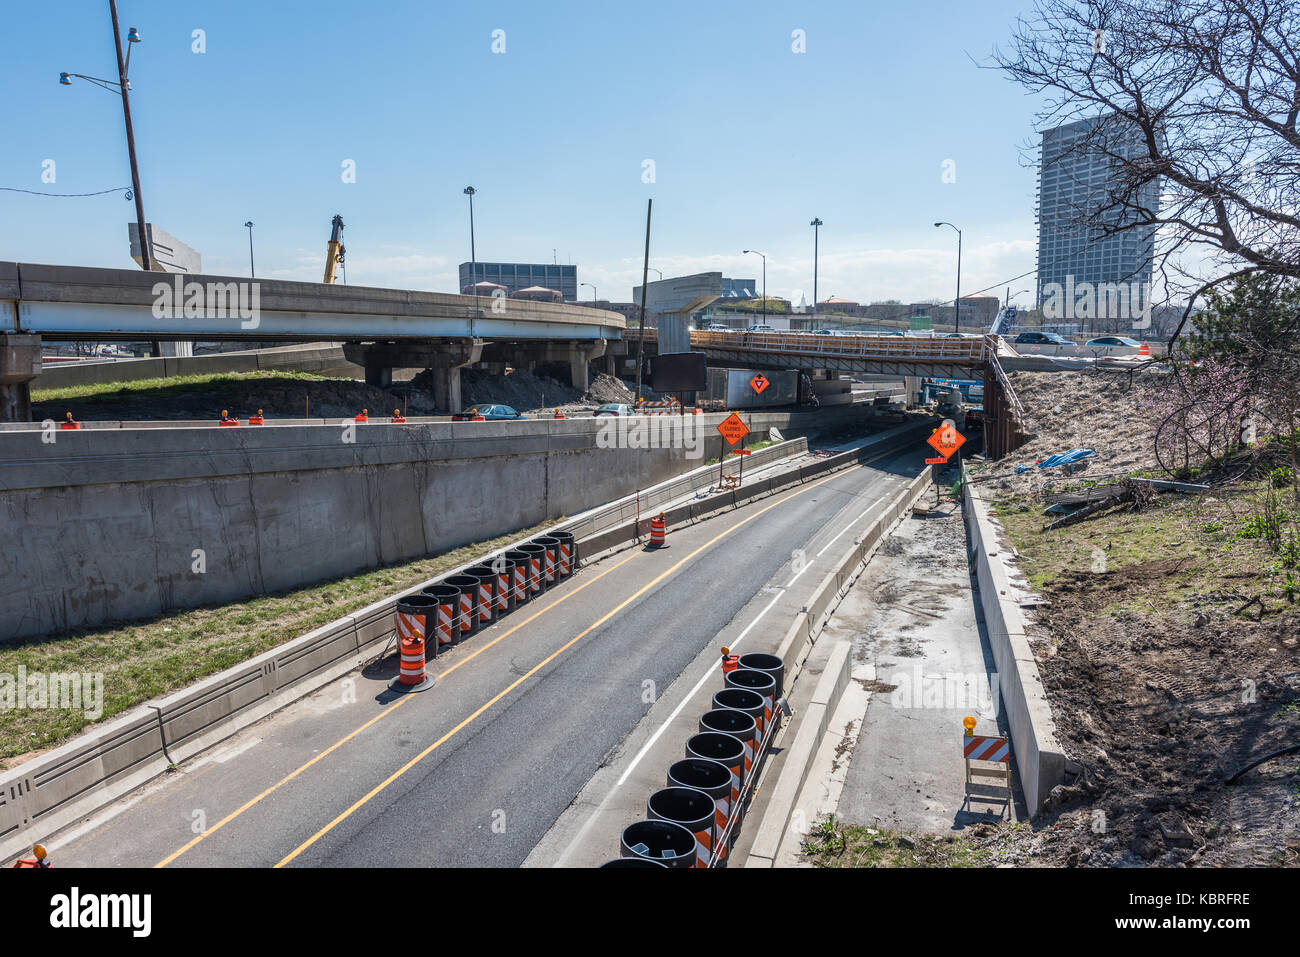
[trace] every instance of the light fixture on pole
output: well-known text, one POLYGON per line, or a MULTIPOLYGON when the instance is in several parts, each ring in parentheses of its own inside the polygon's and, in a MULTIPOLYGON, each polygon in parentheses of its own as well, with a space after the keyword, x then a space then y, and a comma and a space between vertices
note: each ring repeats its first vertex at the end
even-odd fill
POLYGON ((954 302, 954 332, 959 332, 960 315, 959 311, 960 307, 961 244, 962 233, 961 230, 951 223, 943 221, 933 223, 936 228, 947 224, 957 232, 958 240, 957 273, 957 289, 956 298, 954 302))
POLYGON ((145 218, 135 146, 129 96, 130 86, 128 76, 130 53, 130 45, 141 42, 141 37, 136 27, 129 28, 127 37, 128 48, 124 58, 115 0, 109 0, 119 76, 116 82, 74 73, 60 72, 60 85, 70 86, 73 77, 85 80, 104 89, 121 94, 132 182, 132 196, 135 204, 142 269, 152 272, 154 263, 151 246, 145 223, 145 218))
POLYGON ((814 243, 814 291, 813 314, 815 318, 817 311, 818 261, 819 231, 820 226, 824 224, 819 218, 814 218, 810 224, 814 229, 815 240, 814 243))
POLYGON ((473 197, 477 191, 472 185, 464 188, 463 193, 469 197, 469 205, 471 236, 471 285, 473 293, 477 299, 477 288, 478 282, 477 278, 473 207, 473 197))
POLYGON ((655 267, 648 267, 648 269, 656 272, 659 277, 659 281, 663 281, 663 274, 661 270, 655 267))
POLYGON ((1020 290, 1015 293, 1011 292, 1010 285, 1007 288, 1006 298, 1004 308, 1009 308, 1010 298, 1014 295, 1018 296, 1022 293, 1030 292, 1032 290, 1026 289, 1020 290))
POLYGON ((253 232, 254 222, 250 220, 243 225, 249 230, 250 273, 250 277, 255 278, 253 246, 253 232))
POLYGON ((762 307, 762 323, 766 324, 767 313, 766 312, 767 305, 766 288, 766 257, 764 253, 754 250, 743 250, 743 254, 754 254, 759 255, 762 259, 762 296, 763 300, 762 307))
POLYGON ((597 288, 593 284, 584 282, 579 284, 581 286, 588 286, 593 289, 593 308, 597 301, 597 288))

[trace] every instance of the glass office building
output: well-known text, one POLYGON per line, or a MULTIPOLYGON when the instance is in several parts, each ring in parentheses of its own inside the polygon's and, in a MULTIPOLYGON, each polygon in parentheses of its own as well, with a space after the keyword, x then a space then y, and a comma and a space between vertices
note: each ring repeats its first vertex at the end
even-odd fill
MULTIPOLYGON (((1108 190, 1116 188, 1114 160, 1098 151, 1098 144, 1103 142, 1106 150, 1127 158, 1140 155, 1144 147, 1139 130, 1111 115, 1069 123, 1042 133, 1038 186, 1038 303, 1051 295, 1043 288, 1055 284, 1058 289, 1078 287, 1081 283, 1143 283, 1148 290, 1151 282, 1155 226, 1137 227, 1107 236, 1077 224, 1078 218, 1107 204, 1108 190)), ((1151 182, 1134 194, 1132 201, 1155 213, 1159 202, 1159 183, 1151 182)), ((1109 221, 1116 224, 1137 221, 1134 211, 1116 209, 1109 221)))
POLYGON ((465 291, 475 282, 486 282, 498 284, 506 288, 510 296, 522 289, 538 286, 559 291, 566 302, 573 302, 578 300, 578 282, 576 278, 576 266, 572 265, 480 262, 473 264, 464 262, 459 265, 460 290, 465 291))

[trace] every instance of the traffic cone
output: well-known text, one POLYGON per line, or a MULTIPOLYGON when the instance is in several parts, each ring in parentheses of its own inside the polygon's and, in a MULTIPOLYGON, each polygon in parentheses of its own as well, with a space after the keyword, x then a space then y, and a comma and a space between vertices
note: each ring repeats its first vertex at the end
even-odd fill
POLYGON ((222 410, 221 417, 218 424, 222 427, 236 427, 240 425, 240 423, 238 419, 229 416, 228 410, 222 410))
POLYGON ((407 422, 405 417, 401 415, 400 411, 398 409, 394 409, 393 416, 390 422, 398 424, 407 422))
POLYGON ((355 422, 362 423, 368 422, 368 410, 363 408, 362 412, 355 417, 355 422))
POLYGON ((81 424, 73 419, 71 412, 66 412, 66 420, 60 424, 60 429, 67 430, 78 430, 82 428, 81 424))
POLYGON ((255 415, 249 417, 247 421, 249 425, 264 425, 263 411, 262 409, 258 409, 255 415))

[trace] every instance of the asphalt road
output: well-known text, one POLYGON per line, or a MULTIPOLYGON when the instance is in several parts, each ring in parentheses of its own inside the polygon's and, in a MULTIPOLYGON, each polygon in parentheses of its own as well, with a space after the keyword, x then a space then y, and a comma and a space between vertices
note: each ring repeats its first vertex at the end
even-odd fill
POLYGON ((395 696, 384 688, 396 669, 392 655, 241 732, 230 741, 127 797, 51 843, 59 866, 518 866, 649 710, 656 697, 695 659, 819 530, 850 523, 874 497, 893 494, 920 466, 921 453, 909 451, 796 488, 695 526, 670 531, 664 550, 623 552, 585 569, 430 664, 438 685, 421 695, 395 696))

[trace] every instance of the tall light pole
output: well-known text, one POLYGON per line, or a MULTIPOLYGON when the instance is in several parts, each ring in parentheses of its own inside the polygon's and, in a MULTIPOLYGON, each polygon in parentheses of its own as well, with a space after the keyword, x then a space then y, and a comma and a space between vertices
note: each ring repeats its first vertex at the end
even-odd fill
POLYGON ((818 218, 814 218, 810 224, 814 229, 815 240, 814 243, 814 292, 813 313, 814 319, 817 312, 818 256, 819 236, 819 227, 825 223, 818 218))
POLYGON ((593 290, 593 308, 597 301, 597 288, 593 284, 584 282, 579 284, 581 286, 590 286, 593 290))
POLYGON ((136 210, 138 234, 141 252, 141 265, 144 270, 151 271, 153 267, 152 248, 146 231, 144 212, 130 107, 128 74, 130 54, 130 44, 141 42, 141 37, 137 29, 133 27, 128 30, 128 48, 124 58, 115 0, 109 0, 110 12, 115 44, 119 78, 116 83, 75 73, 60 73, 60 84, 71 85, 71 76, 86 80, 111 91, 115 89, 119 91, 122 101, 132 183, 132 193, 136 210))
POLYGON ((954 225, 945 221, 933 223, 936 228, 944 225, 948 225, 956 231, 958 236, 957 281, 957 289, 956 298, 954 302, 954 332, 959 332, 960 313, 959 315, 960 301, 961 246, 961 230, 954 225))
POLYGON ((255 278, 253 246, 253 232, 254 222, 250 220, 243 225, 249 230, 250 273, 250 277, 255 278))
POLYGON ((468 186, 464 188, 463 193, 469 197, 469 205, 471 236, 471 286, 476 299, 476 310, 477 308, 477 282, 476 259, 474 228, 473 207, 473 197, 477 191, 473 186, 468 186))
POLYGON ((648 267, 649 270, 654 271, 658 274, 660 282, 663 278, 663 274, 661 270, 655 267, 648 267))
POLYGON ((743 254, 754 254, 759 255, 762 259, 762 295, 763 299, 762 312, 762 322, 766 325, 766 307, 767 303, 766 296, 766 258, 764 253, 753 250, 743 250, 743 254))
POLYGON ((1030 289, 1024 289, 1012 294, 1010 286, 1007 286, 1006 299, 1005 298, 1004 308, 1008 308, 1010 299, 1012 295, 1019 295, 1022 293, 1030 292, 1030 289))

